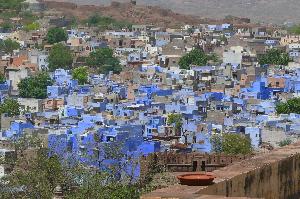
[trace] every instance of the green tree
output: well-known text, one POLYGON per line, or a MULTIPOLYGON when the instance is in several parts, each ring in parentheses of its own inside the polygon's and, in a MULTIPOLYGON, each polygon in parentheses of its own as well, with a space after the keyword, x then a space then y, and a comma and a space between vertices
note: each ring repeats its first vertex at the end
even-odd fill
POLYGON ((246 136, 239 134, 225 133, 227 134, 217 135, 213 135, 211 138, 212 149, 213 151, 218 153, 222 152, 226 154, 233 155, 244 154, 242 155, 250 154, 252 151, 251 140, 246 136))
POLYGON ((70 28, 77 28, 78 26, 79 21, 74 15, 71 19, 71 23, 70 28))
MULTIPOLYGON (((17 159, 8 162, 5 160, 0 162, 4 164, 9 163, 15 165, 14 171, 0 181, 0 198, 6 199, 15 198, 37 198, 50 199, 54 197, 55 187, 60 186, 64 194, 64 198, 71 199, 93 198, 106 199, 106 198, 117 199, 127 198, 138 199, 141 192, 140 188, 136 184, 132 184, 122 179, 115 179, 113 173, 87 167, 79 162, 75 162, 71 165, 61 160, 59 156, 53 155, 49 157, 49 151, 43 147, 40 139, 36 136, 29 136, 25 134, 21 137, 15 140, 14 143, 17 154, 17 159), (25 152, 29 149, 36 152, 34 157, 28 159, 25 152)), ((118 145, 115 149, 110 149, 118 156, 118 145)))
POLYGON ((209 59, 207 55, 205 54, 203 50, 199 49, 194 49, 182 57, 181 58, 179 62, 179 65, 181 69, 190 69, 190 66, 193 65, 206 65, 209 59))
POLYGON ((0 9, 4 9, 13 10, 20 11, 24 5, 23 2, 26 0, 0 0, 0 9))
POLYGON ((222 136, 218 134, 213 134, 215 135, 211 135, 210 140, 211 145, 212 147, 212 151, 216 153, 220 153, 224 152, 222 150, 222 136))
POLYGON ((24 158, 18 159, 15 163, 17 168, 14 172, 9 175, 4 177, 4 180, 8 183, 2 184, 2 190, 0 190, 0 197, 4 199, 13 198, 40 198, 49 199, 53 198, 53 194, 56 186, 62 183, 65 176, 64 175, 63 168, 57 157, 55 156, 48 158, 46 153, 41 150, 37 151, 37 157, 31 159, 30 163, 24 158), (23 186, 22 191, 9 191, 9 189, 19 189, 23 186))
POLYGON ((5 74, 0 73, 0 84, 5 83, 6 79, 7 78, 3 75, 5 74))
MULTIPOLYGON (((277 104, 276 107, 276 113, 279 114, 289 114, 290 112, 289 108, 287 103, 283 103, 281 102, 277 104)), ((297 111, 295 110, 294 110, 295 112, 297 111)))
POLYGON ((222 148, 223 152, 227 154, 231 154, 235 155, 240 154, 244 154, 244 155, 248 154, 252 152, 251 140, 247 137, 243 135, 237 134, 225 134, 223 135, 222 148))
POLYGON ((10 39, 8 39, 0 41, 0 50, 6 53, 8 53, 12 55, 14 50, 16 50, 20 48, 20 44, 17 42, 10 39))
POLYGON ((213 53, 208 55, 207 56, 210 61, 215 62, 213 63, 219 62, 219 58, 217 54, 213 53))
POLYGON ((228 40, 225 35, 222 35, 220 39, 221 42, 224 42, 225 45, 228 44, 228 40))
POLYGON ((121 182, 111 181, 107 181, 107 179, 108 175, 104 173, 98 172, 85 171, 81 170, 81 177, 83 174, 81 185, 76 187, 78 188, 72 190, 72 191, 67 193, 66 196, 67 199, 80 199, 88 197, 89 198, 107 199, 105 198, 113 199, 125 199, 129 198, 132 199, 136 199, 140 198, 140 193, 139 189, 135 186, 126 184, 122 184, 121 182))
POLYGON ((24 30, 27 31, 31 31, 38 30, 40 27, 39 23, 35 22, 31 22, 33 23, 30 23, 26 25, 25 24, 24 30))
POLYGON ((16 116, 20 115, 20 106, 18 102, 14 99, 10 98, 6 99, 5 99, 3 103, 0 106, 0 114, 4 114, 5 113, 9 115, 7 116, 16 116))
POLYGON ((171 113, 173 114, 169 114, 167 118, 167 124, 170 125, 175 124, 175 128, 177 133, 179 133, 181 131, 182 123, 182 116, 183 115, 179 114, 171 113))
POLYGON ((91 15, 87 20, 87 23, 91 26, 95 26, 101 21, 101 17, 97 14, 95 14, 91 15))
POLYGON ((87 59, 87 65, 93 68, 98 70, 101 73, 106 74, 110 72, 111 70, 113 73, 117 73, 121 72, 122 68, 121 68, 119 59, 113 56, 113 50, 108 48, 100 48, 95 51, 90 53, 89 57, 87 59))
POLYGON ((38 16, 34 15, 31 11, 25 10, 27 11, 21 11, 23 12, 19 13, 19 15, 22 19, 22 22, 24 22, 24 24, 29 24, 34 22, 40 18, 40 16, 38 16))
POLYGON ((277 144, 281 147, 283 147, 291 144, 292 142, 292 140, 290 139, 285 139, 281 141, 277 144))
POLYGON ((87 83, 88 81, 88 68, 86 67, 77 67, 79 68, 75 68, 72 73, 72 78, 78 80, 79 84, 82 84, 80 85, 87 83))
POLYGON ((73 62, 73 57, 71 52, 67 47, 62 44, 59 43, 59 44, 54 45, 50 51, 48 59, 49 66, 48 67, 50 71, 53 71, 59 68, 68 69, 69 69, 73 62))
POLYGON ((276 110, 277 114, 288 114, 293 113, 300 114, 300 98, 293 98, 288 100, 285 103, 281 102, 276 105, 276 110))
POLYGON ((283 52, 280 50, 276 49, 272 49, 268 51, 267 52, 267 53, 263 55, 258 56, 258 58, 259 64, 264 65, 264 64, 281 65, 289 65, 287 64, 291 61, 290 60, 288 53, 283 52))
POLYGON ((300 35, 300 25, 295 25, 287 29, 290 34, 293 34, 300 35))
POLYGON ((58 43, 63 41, 67 41, 68 37, 67 33, 64 29, 60 28, 53 28, 49 29, 49 30, 47 34, 47 39, 48 43, 53 44, 58 43))
POLYGON ((86 21, 86 22, 89 26, 98 27, 102 29, 102 30, 109 29, 116 29, 127 28, 131 28, 132 26, 132 24, 126 21, 118 21, 114 19, 112 17, 102 16, 98 15, 100 14, 92 14, 86 21))
POLYGON ((1 24, 1 29, 2 27, 4 31, 8 31, 12 29, 13 29, 13 25, 12 24, 8 22, 5 22, 1 24))
POLYGON ((19 93, 20 97, 27 98, 32 98, 43 99, 47 97, 47 86, 51 86, 53 83, 52 79, 50 77, 47 73, 40 73, 36 75, 31 77, 28 77, 20 81, 20 82, 18 85, 19 90, 20 94, 19 93))

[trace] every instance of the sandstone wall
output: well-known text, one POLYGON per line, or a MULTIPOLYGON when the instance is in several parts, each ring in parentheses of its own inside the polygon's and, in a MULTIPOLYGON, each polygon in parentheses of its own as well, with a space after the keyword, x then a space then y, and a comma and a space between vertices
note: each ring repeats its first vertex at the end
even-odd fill
POLYGON ((296 199, 300 198, 299 192, 300 188, 300 154, 295 154, 283 159, 276 161, 270 162, 247 172, 243 172, 229 179, 223 180, 213 185, 199 191, 197 194, 217 195, 221 195, 229 197, 244 197, 272 199, 296 199))
POLYGON ((196 171, 201 171, 201 164, 203 160, 206 165, 206 171, 211 171, 215 170, 220 167, 225 166, 244 160, 248 159, 252 157, 252 155, 232 155, 218 154, 196 153, 198 152, 190 153, 179 153, 167 152, 165 153, 157 153, 146 156, 140 158, 141 168, 141 175, 142 177, 146 175, 151 167, 151 166, 156 165, 160 165, 166 168, 171 172, 186 172, 193 171, 193 162, 197 161, 197 166, 196 171), (185 164, 185 167, 180 166, 185 164), (210 165, 217 165, 215 166, 208 166, 210 165))
POLYGON ((267 153, 259 154, 251 158, 240 161, 218 170, 212 171, 216 177, 213 185, 205 186, 192 187, 181 185, 175 185, 157 190, 143 196, 144 198, 151 199, 155 197, 160 198, 196 199, 205 198, 214 198, 216 194, 221 197, 259 198, 272 199, 300 199, 300 142, 288 146, 277 149, 267 153))

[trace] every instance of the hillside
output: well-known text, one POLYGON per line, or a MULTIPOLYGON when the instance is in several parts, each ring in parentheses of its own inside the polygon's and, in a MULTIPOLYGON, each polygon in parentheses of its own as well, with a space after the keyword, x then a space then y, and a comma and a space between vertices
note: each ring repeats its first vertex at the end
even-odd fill
MULTIPOLYGON (((190 14, 195 15, 206 18, 223 18, 224 16, 231 15, 242 17, 247 17, 252 19, 258 22, 283 23, 287 21, 291 21, 297 23, 299 22, 300 14, 299 10, 300 6, 300 0, 137 0, 138 5, 146 5, 159 6, 162 8, 172 9, 173 11, 185 14, 190 14)), ((66 1, 81 4, 93 4, 97 5, 104 4, 108 5, 110 2, 110 0, 56 0, 59 1, 66 1)), ((127 2, 130 0, 118 0, 121 2, 127 2)))
POLYGON ((108 16, 113 18, 117 20, 125 20, 132 23, 137 24, 151 24, 164 27, 178 27, 184 24, 196 24, 210 22, 215 22, 215 20, 207 19, 189 15, 181 14, 176 13, 168 9, 162 9, 157 6, 145 6, 141 5, 135 6, 129 3, 124 3, 114 2, 113 4, 109 5, 94 6, 90 5, 77 5, 73 3, 63 2, 58 2, 59 0, 53 1, 47 1, 46 3, 48 8, 58 11, 63 15, 68 16, 75 16, 81 20, 85 19, 94 14, 95 13, 99 14, 103 16, 108 16))

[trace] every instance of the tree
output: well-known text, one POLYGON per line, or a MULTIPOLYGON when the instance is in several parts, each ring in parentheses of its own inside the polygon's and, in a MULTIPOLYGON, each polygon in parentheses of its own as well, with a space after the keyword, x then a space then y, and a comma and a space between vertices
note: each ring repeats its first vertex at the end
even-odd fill
POLYGON ((4 179, 6 182, 5 184, 1 181, 2 190, 0 190, 0 197, 4 199, 13 198, 42 198, 49 199, 53 198, 55 189, 59 184, 63 182, 64 176, 65 178, 63 168, 59 160, 56 156, 48 158, 46 153, 39 149, 37 152, 37 157, 31 159, 30 163, 24 158, 17 159, 16 164, 16 168, 14 172, 9 175, 4 177, 4 179))
POLYGON ((237 134, 225 134, 223 135, 222 148, 223 152, 227 154, 231 154, 235 155, 240 154, 244 154, 244 155, 248 154, 252 152, 251 140, 247 137, 243 135, 237 134))
POLYGON ((213 53, 209 55, 207 55, 209 61, 215 62, 213 63, 219 62, 219 58, 217 54, 213 53))
POLYGON ((6 99, 5 99, 3 103, 0 106, 0 114, 4 114, 5 113, 9 115, 7 116, 16 116, 20 115, 20 106, 18 102, 14 99, 10 98, 6 99))
POLYGON ((0 84, 1 84, 5 83, 6 79, 7 78, 3 75, 5 74, 0 73, 0 84))
POLYGON ((77 28, 78 26, 79 20, 74 16, 72 16, 71 21, 70 28, 77 28))
POLYGON ((174 114, 169 114, 167 118, 167 124, 170 125, 175 124, 175 128, 177 133, 179 133, 181 131, 182 123, 182 115, 180 114, 176 114, 172 113, 174 114))
MULTIPOLYGON (((49 199, 53 198, 56 187, 61 187, 65 199, 97 198, 102 199, 109 198, 114 199, 129 198, 136 199, 140 198, 141 188, 135 184, 131 184, 127 182, 113 177, 113 173, 87 167, 78 161, 72 165, 66 164, 56 155, 49 156, 49 150, 42 147, 41 140, 36 136, 29 136, 25 134, 13 142, 17 153, 17 158, 9 161, 5 160, 1 161, 2 164, 10 164, 14 165, 14 171, 0 180, 0 198, 6 199, 15 198, 42 198, 49 199), (28 158, 24 152, 29 149, 31 150, 31 154, 35 154, 35 156, 28 158)), ((114 150, 116 154, 118 150, 114 150)))
POLYGON ((288 53, 285 53, 280 50, 276 49, 271 49, 265 54, 258 57, 259 64, 263 65, 267 64, 280 65, 289 65, 287 64, 291 61, 290 60, 288 53))
POLYGON ((26 0, 0 0, 0 9, 6 9, 20 11, 23 6, 24 6, 23 3, 26 0))
POLYGON ((213 135, 211 138, 212 150, 217 153, 224 152, 222 153, 233 155, 244 154, 242 155, 250 154, 252 151, 251 140, 247 137, 243 135, 239 134, 227 133, 226 134, 218 135, 213 135))
POLYGON ((289 28, 288 27, 288 31, 291 35, 292 34, 300 35, 300 25, 295 25, 293 26, 289 28))
POLYGON ((283 147, 291 144, 292 142, 292 140, 290 139, 285 139, 281 141, 277 144, 281 147, 283 147))
POLYGON ((53 83, 52 79, 50 77, 47 73, 40 73, 35 76, 31 77, 28 77, 20 81, 20 82, 18 85, 20 96, 24 98, 32 98, 43 99, 47 97, 47 86, 51 86, 53 83))
POLYGON ((88 79, 88 68, 86 67, 77 67, 79 68, 75 68, 73 71, 72 75, 73 79, 74 79, 78 80, 79 84, 82 84, 80 85, 87 83, 88 79))
POLYGON ((20 44, 17 42, 10 39, 8 39, 0 41, 0 50, 6 53, 10 53, 8 54, 12 55, 14 50, 16 50, 20 48, 20 44))
POLYGON ((2 30, 6 32, 11 30, 11 28, 12 30, 14 26, 10 23, 9 22, 5 22, 1 24, 1 28, 4 29, 2 30))
POLYGON ((87 59, 87 65, 95 69, 98 69, 99 72, 104 74, 108 74, 111 70, 113 73, 117 73, 121 72, 122 68, 121 68, 119 59, 113 56, 113 50, 109 48, 100 48, 95 51, 90 53, 89 57, 87 59))
POLYGON ((228 44, 228 40, 225 35, 222 35, 220 39, 220 41, 224 43, 226 46, 228 44))
POLYGON ((86 23, 90 26, 98 27, 102 29, 102 30, 107 29, 118 29, 127 28, 131 28, 132 24, 126 21, 118 21, 110 17, 105 16, 101 16, 97 14, 93 14, 87 19, 86 23))
POLYGON ((213 134, 215 135, 211 135, 210 140, 211 145, 212 147, 212 151, 216 153, 222 153, 222 136, 218 134, 213 134))
POLYGON ((25 31, 29 31, 38 30, 40 27, 39 23, 35 22, 31 22, 33 23, 30 23, 26 25, 25 25, 24 29, 25 31))
POLYGON ((73 62, 73 57, 70 50, 67 47, 62 44, 55 44, 50 51, 48 59, 49 66, 48 66, 50 71, 54 71, 59 68, 68 69, 69 69, 73 62))
POLYGON ((47 34, 47 39, 48 43, 53 44, 58 43, 62 41, 67 41, 68 37, 67 33, 64 29, 60 28, 53 28, 49 29, 49 30, 47 34))
POLYGON ((300 114, 300 98, 293 98, 288 100, 285 103, 281 102, 276 105, 276 110, 277 114, 288 114, 293 113, 300 114))
POLYGON ((180 58, 179 65, 181 69, 190 69, 190 66, 193 65, 206 65, 209 59, 207 55, 205 54, 203 50, 199 49, 194 49, 187 54, 180 58))

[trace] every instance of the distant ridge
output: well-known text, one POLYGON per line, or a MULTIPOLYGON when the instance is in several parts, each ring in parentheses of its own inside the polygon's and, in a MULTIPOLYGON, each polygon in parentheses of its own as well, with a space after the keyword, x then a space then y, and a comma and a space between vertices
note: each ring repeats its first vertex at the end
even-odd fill
MULTIPOLYGON (((231 15, 241 17, 247 17, 257 22, 262 22, 282 24, 283 23, 289 21, 289 22, 300 23, 300 0, 137 0, 138 5, 141 4, 146 5, 159 6, 163 8, 171 9, 176 12, 195 15, 206 18, 222 18, 226 16, 231 15)), ((96 5, 107 5, 111 3, 111 0, 55 0, 58 1, 66 1, 75 3, 83 5, 83 4, 96 5)), ((115 0, 113 1, 125 2, 129 2, 129 0, 115 0)))
POLYGON ((249 19, 245 18, 241 18, 233 17, 225 19, 221 19, 217 20, 214 18, 202 18, 202 17, 184 14, 179 14, 169 9, 164 9, 158 6, 146 6, 142 4, 134 5, 128 2, 123 3, 114 1, 106 5, 85 5, 73 3, 69 1, 61 0, 47 0, 46 5, 49 9, 53 9, 59 12, 59 15, 67 16, 72 17, 74 16, 79 19, 82 20, 86 19, 93 14, 97 13, 104 16, 108 16, 120 21, 124 20, 131 23, 136 24, 149 24, 167 28, 178 28, 184 24, 197 25, 201 23, 232 23, 234 24, 249 23, 249 19))

